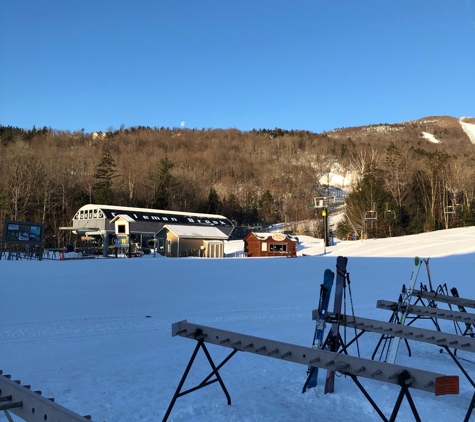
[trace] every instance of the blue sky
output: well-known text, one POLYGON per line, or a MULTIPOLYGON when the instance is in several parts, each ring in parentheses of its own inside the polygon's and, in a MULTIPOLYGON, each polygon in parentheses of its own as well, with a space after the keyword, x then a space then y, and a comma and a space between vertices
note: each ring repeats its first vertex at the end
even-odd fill
POLYGON ((348 0, 344 1, 300 0, 201 0, 87 0, 75 1, 45 0, 1 0, 0 5, 0 124, 26 128, 46 126, 61 130, 89 132, 135 126, 167 127, 208 128, 236 128, 242 130, 265 128, 299 129, 320 132, 340 127, 399 122, 434 115, 475 116, 475 0, 348 0))

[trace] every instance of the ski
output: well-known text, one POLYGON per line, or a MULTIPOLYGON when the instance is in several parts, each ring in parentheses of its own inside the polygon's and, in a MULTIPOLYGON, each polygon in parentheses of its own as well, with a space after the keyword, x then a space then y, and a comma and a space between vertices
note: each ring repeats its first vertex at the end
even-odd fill
MULTIPOLYGON (((412 293, 419 273, 420 267, 423 261, 418 257, 414 257, 414 265, 409 281, 408 288, 403 289, 403 295, 400 310, 400 315, 397 321, 398 324, 404 324, 405 320, 407 316, 407 308, 410 303, 412 297, 412 293)), ((393 363, 395 362, 398 349, 400 341, 400 337, 394 337, 391 342, 386 360, 387 363, 393 363)))
MULTIPOLYGON (((337 256, 336 270, 337 274, 336 279, 333 314, 339 316, 341 312, 343 297, 343 291, 345 286, 347 274, 346 269, 348 259, 347 257, 337 256)), ((328 337, 325 343, 328 344, 328 348, 330 351, 337 352, 340 344, 339 332, 340 320, 338 317, 337 320, 333 323, 328 337)), ((334 392, 335 371, 328 369, 325 386, 325 394, 334 392)))
MULTIPOLYGON (((334 277, 334 272, 327 268, 324 273, 324 280, 320 287, 320 292, 318 310, 318 317, 316 321, 316 326, 312 343, 312 347, 321 350, 324 344, 323 340, 325 328, 325 320, 328 308, 334 277)), ((318 368, 309 365, 307 372, 307 378, 302 391, 304 393, 306 389, 315 387, 317 384, 318 372, 318 368)))
POLYGON ((427 271, 428 277, 429 287, 431 292, 435 291, 433 289, 433 287, 431 277, 429 263, 429 259, 431 258, 426 258, 428 259, 423 259, 424 264, 425 263, 427 271))
MULTIPOLYGON (((472 324, 468 323, 465 323, 466 329, 464 333, 461 335, 468 335, 472 337, 474 336, 474 333, 472 328, 472 324)), ((459 296, 458 291, 456 287, 454 287, 450 289, 451 295, 458 298, 459 296)), ((467 312, 467 311, 463 305, 457 305, 458 308, 460 312, 467 312)))

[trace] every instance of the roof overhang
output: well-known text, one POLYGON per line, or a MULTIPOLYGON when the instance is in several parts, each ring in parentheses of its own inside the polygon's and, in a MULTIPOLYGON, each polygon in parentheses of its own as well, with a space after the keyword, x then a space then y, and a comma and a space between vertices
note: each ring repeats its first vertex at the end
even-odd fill
POLYGON ((175 234, 178 237, 184 239, 186 238, 191 239, 216 240, 228 240, 229 236, 224 233, 218 228, 214 226, 195 226, 169 225, 165 225, 155 233, 156 237, 161 231, 168 230, 175 234))
POLYGON ((59 227, 59 230, 68 231, 98 231, 99 229, 100 228, 88 227, 59 227))
POLYGON ((114 223, 119 220, 123 220, 127 222, 132 223, 137 221, 128 215, 124 214, 119 214, 110 220, 110 223, 114 223))

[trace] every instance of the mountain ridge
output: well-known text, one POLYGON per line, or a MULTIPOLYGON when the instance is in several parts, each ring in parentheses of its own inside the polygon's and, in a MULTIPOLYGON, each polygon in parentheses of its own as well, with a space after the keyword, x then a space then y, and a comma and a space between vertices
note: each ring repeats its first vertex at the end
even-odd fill
POLYGON ((419 119, 389 124, 389 123, 372 124, 368 125, 352 127, 338 128, 324 134, 329 137, 341 139, 345 137, 355 142, 366 141, 370 143, 373 141, 387 143, 391 142, 396 143, 400 141, 410 141, 423 142, 424 138, 430 142, 439 144, 457 142, 475 145, 475 118, 466 116, 459 118, 448 116, 428 116, 419 119), (436 141, 429 139, 430 137, 424 134, 430 134, 436 141))

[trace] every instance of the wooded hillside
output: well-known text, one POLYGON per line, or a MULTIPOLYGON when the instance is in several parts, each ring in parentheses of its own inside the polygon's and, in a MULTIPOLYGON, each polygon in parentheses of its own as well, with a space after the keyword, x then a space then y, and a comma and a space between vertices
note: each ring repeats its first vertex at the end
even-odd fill
POLYGON ((452 117, 430 117, 419 120, 396 124, 381 124, 362 127, 344 128, 319 134, 303 131, 288 131, 279 129, 244 132, 234 129, 191 129, 135 127, 94 134, 53 130, 49 128, 25 130, 8 126, 0 126, 0 220, 9 219, 46 222, 47 235, 65 236, 57 228, 69 224, 75 212, 84 204, 95 203, 196 212, 223 213, 238 225, 315 219, 315 211, 306 209, 315 197, 327 193, 319 181, 331 172, 352 178, 354 186, 347 200, 347 214, 349 221, 339 225, 339 235, 344 236, 356 230, 360 235, 364 231, 375 236, 397 235, 474 224, 475 206, 475 141, 469 137, 466 127, 474 127, 475 119, 460 120, 452 117), (381 219, 369 229, 365 223, 365 212, 374 208, 382 217, 386 209, 395 210, 396 218, 392 221, 381 219), (448 207, 452 207, 456 214, 447 214, 448 207))

